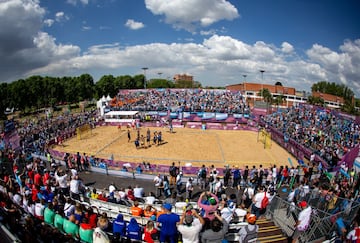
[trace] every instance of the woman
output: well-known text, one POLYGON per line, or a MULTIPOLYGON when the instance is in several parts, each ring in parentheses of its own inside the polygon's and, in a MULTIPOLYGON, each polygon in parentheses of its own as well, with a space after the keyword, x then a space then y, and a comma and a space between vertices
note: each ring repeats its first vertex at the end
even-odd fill
POLYGON ((148 221, 144 229, 144 241, 148 243, 154 243, 154 239, 158 238, 157 237, 158 231, 155 227, 154 222, 150 220, 151 221, 148 221))

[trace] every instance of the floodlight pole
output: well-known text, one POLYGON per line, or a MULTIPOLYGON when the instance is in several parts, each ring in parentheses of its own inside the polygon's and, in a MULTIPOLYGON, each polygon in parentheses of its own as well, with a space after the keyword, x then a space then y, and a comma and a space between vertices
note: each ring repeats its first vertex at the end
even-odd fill
POLYGON ((144 72, 144 89, 146 89, 146 81, 147 83, 146 76, 146 70, 148 70, 148 67, 143 67, 142 69, 144 72))
POLYGON ((264 101, 263 92, 263 72, 264 74, 265 70, 259 70, 261 74, 261 79, 262 79, 261 83, 262 81, 261 86, 261 96, 264 101))

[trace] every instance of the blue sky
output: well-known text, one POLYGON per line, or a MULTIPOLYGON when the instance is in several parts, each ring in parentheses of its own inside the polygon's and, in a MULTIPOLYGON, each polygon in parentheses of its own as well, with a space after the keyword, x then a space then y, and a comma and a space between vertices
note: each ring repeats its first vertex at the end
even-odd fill
POLYGON ((178 73, 188 73, 204 85, 221 86, 243 82, 245 73, 247 82, 261 82, 260 68, 265 70, 263 82, 271 84, 280 81, 283 85, 309 91, 313 83, 323 80, 348 85, 360 98, 360 22, 357 17, 360 10, 360 2, 355 0, 342 1, 338 0, 255 0, 251 1, 229 0, 47 0, 1 0, 0 6, 0 81, 7 82, 34 75, 65 76, 74 76, 89 72, 96 82, 102 75, 134 75, 142 73, 141 67, 148 67, 147 79, 159 77, 160 72, 162 78, 171 78, 178 73))

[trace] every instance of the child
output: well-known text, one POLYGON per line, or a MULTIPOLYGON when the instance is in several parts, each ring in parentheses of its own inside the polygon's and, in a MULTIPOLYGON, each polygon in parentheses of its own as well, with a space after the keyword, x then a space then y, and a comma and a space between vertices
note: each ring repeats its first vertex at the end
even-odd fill
POLYGON ((154 221, 150 221, 152 220, 148 221, 144 229, 144 241, 148 243, 154 243, 154 238, 155 240, 158 232, 154 225, 154 221))

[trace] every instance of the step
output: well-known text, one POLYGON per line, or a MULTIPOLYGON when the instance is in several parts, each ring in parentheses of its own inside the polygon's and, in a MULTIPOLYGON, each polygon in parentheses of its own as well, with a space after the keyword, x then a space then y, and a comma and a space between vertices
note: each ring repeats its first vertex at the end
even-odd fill
POLYGON ((260 243, 265 242, 278 242, 276 241, 281 240, 288 239, 282 234, 277 234, 275 235, 271 235, 262 237, 258 237, 258 241, 262 242, 260 243))
POLYGON ((281 238, 274 239, 264 240, 258 239, 260 243, 275 243, 273 242, 278 243, 287 243, 288 241, 287 237, 279 237, 281 238))
POLYGON ((282 235, 283 237, 283 233, 281 229, 277 229, 277 230, 259 231, 258 233, 258 237, 263 237, 275 235, 282 235))

